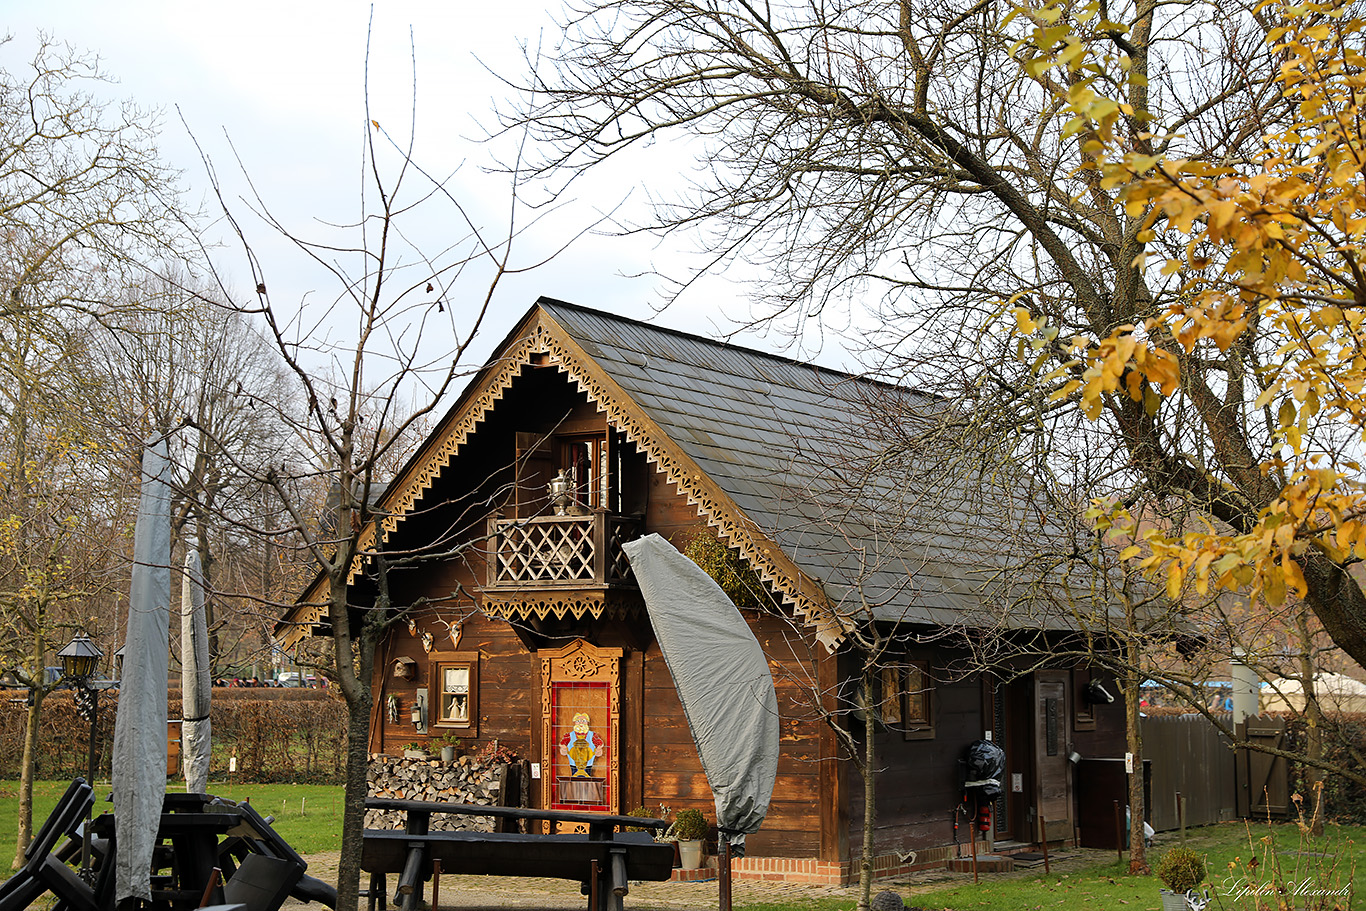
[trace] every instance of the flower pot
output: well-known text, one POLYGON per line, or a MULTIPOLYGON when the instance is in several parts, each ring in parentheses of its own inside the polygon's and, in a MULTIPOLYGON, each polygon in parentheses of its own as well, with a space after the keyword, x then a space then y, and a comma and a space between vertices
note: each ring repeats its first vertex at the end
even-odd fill
POLYGON ((1164 889, 1161 892, 1162 911, 1191 911, 1186 899, 1187 893, 1171 891, 1164 889))
POLYGON ((441 748, 441 759, 446 762, 454 762, 456 749, 452 744, 441 748))
POLYGON ((685 869, 698 869, 702 867, 703 840, 687 840, 679 839, 678 844, 681 867, 685 869))

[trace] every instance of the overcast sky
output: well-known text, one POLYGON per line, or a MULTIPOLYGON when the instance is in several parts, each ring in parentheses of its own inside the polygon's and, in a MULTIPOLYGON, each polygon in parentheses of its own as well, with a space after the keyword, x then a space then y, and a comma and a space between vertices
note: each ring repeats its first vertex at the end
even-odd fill
MULTIPOLYGON (((118 94, 163 111, 161 146, 165 157, 184 172, 191 199, 213 208, 191 131, 233 193, 245 191, 232 160, 229 137, 262 197, 282 220, 304 234, 316 218, 340 222, 354 214, 362 138, 366 34, 371 5, 353 0, 240 0, 223 4, 188 4, 149 0, 98 2, 7 0, 5 26, 14 39, 2 52, 5 67, 16 68, 30 57, 39 30, 77 47, 98 52, 108 72, 119 80, 118 94)), ((553 45, 561 38, 554 21, 559 3, 378 0, 374 7, 370 70, 371 115, 394 134, 405 134, 412 104, 409 27, 417 49, 417 160, 432 173, 456 172, 454 189, 490 225, 503 224, 508 184, 485 171, 492 150, 481 142, 495 102, 509 92, 480 65, 514 77, 523 73, 522 43, 553 45)), ((748 313, 741 287, 717 279, 656 317, 660 286, 654 277, 635 277, 655 266, 678 270, 682 251, 647 239, 597 236, 580 239, 567 254, 502 286, 487 341, 493 345, 541 293, 703 335, 715 336, 748 313)), ((577 188, 574 200, 524 241, 520 262, 535 262, 626 198, 624 213, 639 212, 635 176, 617 172, 577 188)), ((269 231, 249 224, 267 256, 272 296, 277 300, 325 291, 325 279, 298 270, 296 261, 271 245, 269 231)), ((652 187, 665 186, 684 160, 662 148, 648 164, 652 187)), ((438 249, 448 238, 440 225, 426 225, 428 249, 438 249)), ((827 344, 820 362, 848 367, 847 358, 827 344)), ((779 352, 778 339, 741 338, 747 345, 779 352)), ((240 288, 248 287, 246 271, 230 258, 240 288)))

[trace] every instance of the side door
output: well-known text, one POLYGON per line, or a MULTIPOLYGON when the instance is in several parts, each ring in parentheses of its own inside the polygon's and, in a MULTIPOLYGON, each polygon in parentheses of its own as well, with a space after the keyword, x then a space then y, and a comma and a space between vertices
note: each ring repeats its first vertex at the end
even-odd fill
POLYGON ((1021 840, 1035 841, 1038 837, 1040 817, 1046 829, 1046 837, 1050 842, 1072 838, 1072 805, 1069 734, 1070 730, 1069 675, 1067 671, 1038 671, 1035 675, 1033 718, 1034 797, 1034 810, 1030 835, 1021 840))

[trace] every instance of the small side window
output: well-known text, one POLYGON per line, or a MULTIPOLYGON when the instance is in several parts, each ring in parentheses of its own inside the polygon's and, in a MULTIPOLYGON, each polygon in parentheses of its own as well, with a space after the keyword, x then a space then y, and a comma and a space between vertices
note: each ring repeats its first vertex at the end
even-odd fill
POLYGON ((922 660, 911 660, 905 665, 903 726, 906 740, 921 739, 933 739, 935 735, 934 724, 934 692, 933 681, 929 672, 929 662, 922 660))
POLYGON ((432 683, 436 693, 437 716, 434 721, 437 727, 463 729, 476 733, 478 714, 478 655, 458 655, 451 659, 440 660, 434 664, 435 677, 432 683))

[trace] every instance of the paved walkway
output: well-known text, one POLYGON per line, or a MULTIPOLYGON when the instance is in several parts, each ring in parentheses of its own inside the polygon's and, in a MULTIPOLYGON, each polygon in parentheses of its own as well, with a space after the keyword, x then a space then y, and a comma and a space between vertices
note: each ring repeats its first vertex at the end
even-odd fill
MULTIPOLYGON (((577 883, 557 879, 494 877, 449 874, 441 876, 439 907, 453 911, 491 911, 510 908, 539 908, 548 911, 582 911, 586 904, 577 883)), ((701 911, 718 908, 717 884, 715 880, 693 883, 633 883, 624 904, 628 911, 701 911)), ((799 902, 805 898, 843 898, 852 910, 856 901, 856 887, 811 886, 741 880, 734 882, 733 903, 735 907, 764 902, 799 902)), ((901 893, 908 907, 918 906, 914 896, 946 883, 971 883, 972 875, 936 870, 898 879, 875 882, 874 893, 889 888, 901 893)), ((1113 851, 1070 850, 1054 859, 1052 870, 1067 871, 1113 859, 1113 851)), ((334 880, 338 856, 336 851, 309 856, 309 873, 325 880, 334 880)), ((318 911, 318 907, 291 901, 284 904, 284 911, 318 911)), ((1043 872, 1041 867, 1009 874, 991 874, 991 878, 1016 877, 1043 872)), ((430 882, 425 897, 430 900, 430 882)))

